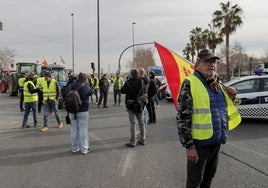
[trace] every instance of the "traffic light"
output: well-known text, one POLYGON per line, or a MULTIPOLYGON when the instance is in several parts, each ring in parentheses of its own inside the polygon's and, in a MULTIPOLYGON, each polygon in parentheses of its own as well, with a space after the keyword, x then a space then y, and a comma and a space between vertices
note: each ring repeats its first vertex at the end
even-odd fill
POLYGON ((3 24, 0 20, 0 31, 4 30, 3 29, 3 24))
POLYGON ((95 69, 95 67, 94 62, 91 62, 91 67, 94 71, 95 69))

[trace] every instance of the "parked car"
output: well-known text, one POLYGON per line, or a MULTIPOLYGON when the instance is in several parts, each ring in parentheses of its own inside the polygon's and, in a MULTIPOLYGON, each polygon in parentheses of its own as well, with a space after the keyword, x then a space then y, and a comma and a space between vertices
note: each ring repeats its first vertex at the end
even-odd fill
POLYGON ((158 85, 159 87, 157 93, 159 100, 164 99, 165 97, 165 91, 167 86, 167 82, 165 77, 161 76, 155 76, 156 80, 158 81, 158 85))
POLYGON ((172 101, 172 95, 169 87, 168 84, 165 90, 165 97, 168 101, 172 101))
POLYGON ((237 106, 237 108, 241 114, 242 118, 247 118, 268 119, 268 74, 263 74, 261 75, 254 75, 242 77, 233 80, 226 83, 224 83, 224 85, 233 87, 237 90, 237 94, 236 98, 234 102, 237 106))

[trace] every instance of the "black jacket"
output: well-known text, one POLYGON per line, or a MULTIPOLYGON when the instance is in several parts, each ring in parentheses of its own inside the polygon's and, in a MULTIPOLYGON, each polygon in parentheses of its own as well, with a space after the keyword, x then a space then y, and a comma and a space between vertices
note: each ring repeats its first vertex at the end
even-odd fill
POLYGON ((143 85, 144 85, 142 79, 141 79, 137 77, 133 77, 126 81, 120 91, 121 91, 122 94, 126 94, 125 100, 125 104, 127 100, 136 100, 137 98, 138 97, 142 95, 143 93, 142 91, 144 90, 143 85), (140 93, 141 88, 142 90, 140 93), (137 94, 141 93, 140 94, 140 95, 137 94))

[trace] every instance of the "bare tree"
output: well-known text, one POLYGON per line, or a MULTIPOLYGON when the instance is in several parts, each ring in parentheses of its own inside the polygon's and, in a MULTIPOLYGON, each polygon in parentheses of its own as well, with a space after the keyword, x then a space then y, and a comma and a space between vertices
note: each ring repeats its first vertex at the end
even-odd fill
POLYGON ((145 49, 143 48, 137 48, 136 50, 135 48, 134 59, 134 65, 137 66, 133 68, 141 68, 141 67, 145 69, 146 70, 147 70, 149 66, 153 66, 155 65, 155 61, 153 55, 152 49, 150 48, 145 49))
POLYGON ((0 64, 1 68, 6 68, 10 66, 8 65, 14 64, 14 59, 16 55, 15 50, 9 49, 5 47, 2 49, 0 49, 0 64))
MULTIPOLYGON (((238 78, 239 76, 240 78, 241 72, 243 69, 243 65, 246 59, 247 59, 247 55, 245 54, 245 50, 241 43, 237 41, 236 40, 232 46, 231 45, 230 54, 230 59, 232 71, 233 74, 237 74, 238 78)), ((233 75, 232 76, 233 78, 233 75)))

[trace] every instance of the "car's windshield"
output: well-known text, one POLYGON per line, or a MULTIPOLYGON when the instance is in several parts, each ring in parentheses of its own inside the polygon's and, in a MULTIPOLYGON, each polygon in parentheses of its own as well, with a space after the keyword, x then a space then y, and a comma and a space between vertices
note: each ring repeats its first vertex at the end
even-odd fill
POLYGON ((28 73, 35 72, 35 65, 21 65, 21 73, 28 73))
POLYGON ((55 69, 50 71, 52 78, 53 78, 58 81, 65 82, 67 82, 68 81, 67 76, 65 70, 61 69, 55 69))

